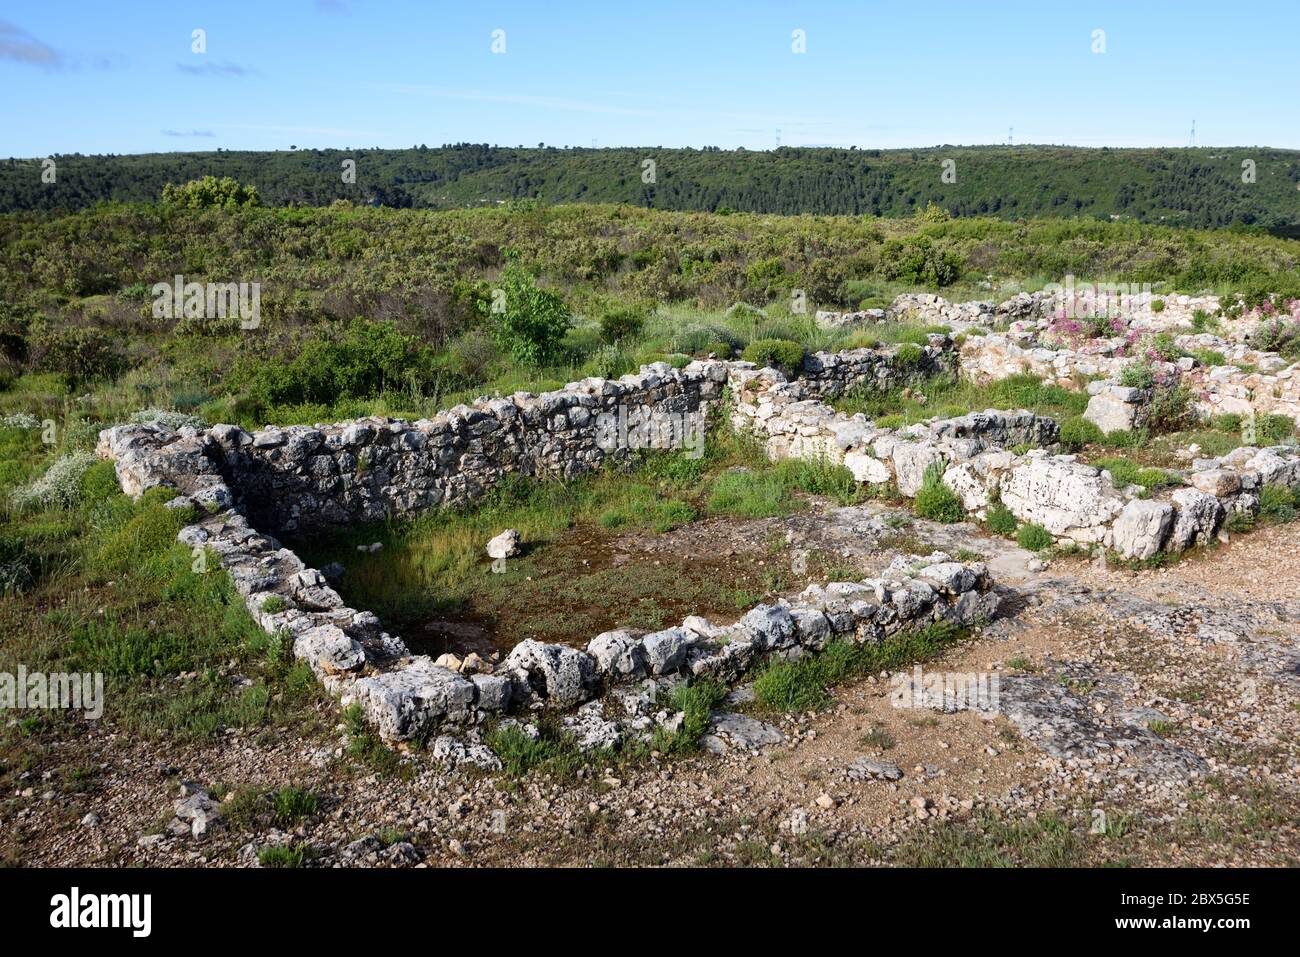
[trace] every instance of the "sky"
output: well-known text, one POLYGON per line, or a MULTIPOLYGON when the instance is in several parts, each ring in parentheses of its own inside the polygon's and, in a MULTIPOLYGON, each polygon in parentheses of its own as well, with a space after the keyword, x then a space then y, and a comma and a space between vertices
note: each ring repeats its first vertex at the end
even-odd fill
POLYGON ((1300 76, 1293 49, 1300 32, 1300 1, 1126 0, 1122 2, 887 0, 807 2, 637 0, 492 2, 486 0, 279 0, 203 2, 135 0, 0 0, 0 156, 240 149, 399 147, 465 142, 501 145, 719 147, 832 146, 886 148, 1016 142, 1103 146, 1187 146, 1195 122, 1195 145, 1300 147, 1300 76), (203 30, 204 52, 195 52, 195 30, 203 30))

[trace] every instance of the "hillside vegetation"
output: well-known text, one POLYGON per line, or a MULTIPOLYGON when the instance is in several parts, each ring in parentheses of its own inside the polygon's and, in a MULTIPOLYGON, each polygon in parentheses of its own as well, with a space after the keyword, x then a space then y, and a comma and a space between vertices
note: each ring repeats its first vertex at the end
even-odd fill
MULTIPOLYGON (((682 363, 697 355, 781 355, 796 364, 802 349, 837 348, 847 333, 819 327, 813 317, 818 307, 885 306, 901 291, 937 290, 952 298, 1000 299, 1066 276, 1151 284, 1155 292, 1233 291, 1300 295, 1300 242, 1260 235, 1093 221, 950 219, 936 207, 910 219, 679 213, 624 206, 510 204, 504 208, 446 211, 376 209, 339 204, 325 208, 243 207, 199 209, 176 205, 107 205, 68 215, 29 212, 0 215, 0 409, 80 422, 90 410, 101 421, 151 405, 252 425, 384 414, 420 415, 481 394, 556 387, 585 375, 618 376, 652 360, 682 363), (153 284, 187 282, 259 284, 261 320, 254 329, 211 314, 155 318, 153 284)), ((231 184, 206 184, 181 196, 244 196, 231 184)))
POLYGON ((934 202, 955 216, 1111 218, 1196 227, 1255 225, 1280 235, 1300 236, 1300 152, 1256 147, 1177 149, 1094 149, 1041 146, 940 147, 906 150, 783 148, 773 151, 641 148, 592 149, 508 148, 460 144, 438 148, 179 153, 114 156, 56 155, 57 183, 43 184, 39 159, 0 160, 0 210, 80 209, 105 200, 140 202, 156 201, 167 183, 182 183, 205 175, 228 176, 255 186, 267 205, 325 205, 336 199, 401 207, 446 209, 532 199, 545 203, 619 203, 681 211, 908 216, 934 202), (343 182, 343 160, 356 160, 355 184, 343 182), (942 181, 944 161, 952 159, 956 182, 942 181), (1255 182, 1242 182, 1244 161, 1254 162, 1255 182), (654 160, 654 182, 644 182, 645 160, 654 160))

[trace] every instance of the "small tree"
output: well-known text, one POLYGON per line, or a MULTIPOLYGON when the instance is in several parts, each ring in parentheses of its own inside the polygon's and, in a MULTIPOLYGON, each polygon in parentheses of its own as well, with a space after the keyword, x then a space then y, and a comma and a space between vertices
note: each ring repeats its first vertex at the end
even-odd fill
POLYGON ((164 186, 163 201, 168 206, 187 209, 232 208, 260 206, 260 200, 255 185, 244 186, 232 177, 219 178, 209 175, 179 186, 169 183, 164 186))
POLYGON ((511 266, 503 272, 499 286, 489 299, 481 302, 480 307, 494 322, 494 333, 501 347, 519 362, 541 365, 554 358, 571 323, 571 313, 563 298, 552 292, 539 288, 530 274, 522 268, 511 266))

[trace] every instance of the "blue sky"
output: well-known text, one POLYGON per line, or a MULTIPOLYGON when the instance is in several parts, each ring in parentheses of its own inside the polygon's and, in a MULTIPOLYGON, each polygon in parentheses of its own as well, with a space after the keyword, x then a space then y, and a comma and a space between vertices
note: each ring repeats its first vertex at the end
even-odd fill
POLYGON ((512 145, 773 147, 779 128, 781 144, 895 147, 1006 142, 1010 127, 1016 143, 1183 146, 1195 119, 1198 145, 1261 145, 1300 148, 1300 80, 1293 48, 1300 31, 1300 1, 1227 4, 1205 0, 1127 0, 1119 3, 862 0, 858 2, 615 2, 445 2, 441 0, 284 0, 201 2, 4 0, 0 8, 0 156, 185 150, 436 145, 462 141, 512 145), (206 54, 191 52, 194 29, 206 31, 206 54), (505 30, 505 53, 492 53, 493 30, 505 30), (792 52, 794 30, 805 31, 806 53, 792 52), (1096 30, 1104 31, 1105 53, 1093 53, 1096 30))

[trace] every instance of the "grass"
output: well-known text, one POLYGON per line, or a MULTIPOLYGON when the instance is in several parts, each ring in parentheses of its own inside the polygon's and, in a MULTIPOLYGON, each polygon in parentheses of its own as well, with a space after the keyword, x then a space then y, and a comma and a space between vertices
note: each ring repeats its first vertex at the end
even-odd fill
POLYGON ((1080 415, 1087 409, 1087 394, 1046 383, 1031 374, 1019 374, 988 384, 978 384, 962 379, 939 376, 911 388, 906 398, 901 391, 852 390, 830 403, 838 410, 847 414, 863 413, 879 425, 881 417, 889 417, 889 427, 900 427, 935 417, 954 417, 991 408, 1003 410, 1026 409, 1035 413, 1060 419, 1080 415))
POLYGON ((1016 534, 1016 541, 1019 546, 1031 551, 1041 551, 1051 547, 1054 542, 1054 538, 1050 532, 1042 526, 1034 523, 1026 523, 1020 527, 1016 534))
POLYGON ((943 482, 943 467, 935 465, 928 468, 923 476, 923 482, 914 499, 914 510, 921 517, 942 523, 949 524, 963 521, 965 517, 965 509, 959 496, 943 482))
POLYGON ((1019 521, 1012 511, 1000 502, 995 502, 988 508, 985 523, 988 529, 995 534, 1006 536, 1012 536, 1016 534, 1019 525, 1019 521))
POLYGON ((1123 488, 1130 485, 1136 485, 1149 491, 1181 483, 1178 478, 1162 469, 1157 468, 1143 467, 1129 459, 1122 457, 1106 457, 1093 460, 1088 463, 1110 473, 1116 488, 1123 488))
POLYGON ((854 678, 930 659, 965 636, 965 631, 950 623, 940 621, 918 628, 904 630, 879 642, 856 642, 837 640, 818 653, 805 656, 795 661, 777 659, 770 662, 757 673, 753 683, 756 700, 760 707, 773 711, 804 711, 824 707, 830 702, 830 689, 835 685, 854 678))
POLYGON ((487 732, 484 738, 485 743, 501 761, 504 773, 513 778, 520 778, 534 771, 562 779, 571 779, 582 766, 609 758, 608 752, 600 751, 585 752, 578 748, 576 740, 571 733, 564 731, 555 715, 546 715, 536 722, 537 733, 535 737, 528 734, 522 725, 514 722, 498 724, 487 732))
POLYGON ((954 867, 965 868, 1054 867, 1080 866, 1085 863, 1086 843, 1084 836, 1057 813, 1040 814, 1034 819, 1012 820, 984 811, 969 823, 941 822, 906 839, 890 853, 891 863, 912 868, 954 867))

